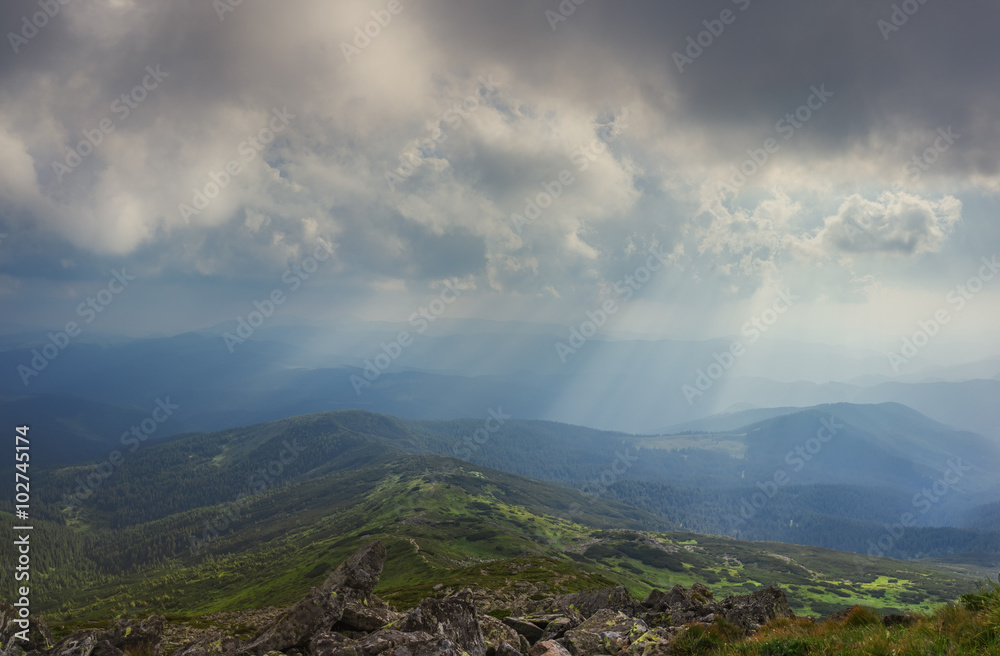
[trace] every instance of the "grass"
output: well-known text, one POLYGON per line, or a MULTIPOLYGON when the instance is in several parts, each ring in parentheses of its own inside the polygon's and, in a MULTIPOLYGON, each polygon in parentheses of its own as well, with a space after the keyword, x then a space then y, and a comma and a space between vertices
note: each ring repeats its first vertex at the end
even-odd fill
POLYGON ((543 586, 545 594, 622 584, 640 600, 653 589, 707 582, 719 598, 777 584, 786 591, 796 614, 821 617, 858 603, 884 612, 929 611, 974 589, 973 581, 939 566, 882 559, 860 572, 849 554, 796 545, 742 542, 727 538, 616 527, 612 522, 597 528, 566 519, 544 485, 528 496, 494 473, 473 470, 435 476, 404 470, 365 474, 357 481, 339 474, 336 487, 320 479, 264 497, 247 509, 246 518, 209 545, 198 559, 187 554, 73 589, 60 589, 48 600, 36 596, 39 607, 61 632, 102 618, 160 613, 193 618, 216 612, 256 608, 265 599, 270 606, 292 605, 356 549, 375 538, 384 541, 389 555, 377 593, 402 610, 413 606, 439 583, 455 588, 473 585, 500 589, 521 581, 543 586), (295 505, 293 498, 309 499, 311 503, 295 505))
POLYGON ((677 639, 682 643, 673 653, 727 656, 804 656, 814 654, 828 656, 857 656, 861 654, 873 656, 1000 656, 1000 585, 991 582, 980 586, 976 592, 963 595, 958 603, 945 605, 932 612, 912 615, 912 625, 901 624, 887 627, 873 608, 855 606, 842 619, 819 622, 805 618, 780 619, 771 622, 748 639, 729 640, 714 626, 696 630, 689 629, 677 639))

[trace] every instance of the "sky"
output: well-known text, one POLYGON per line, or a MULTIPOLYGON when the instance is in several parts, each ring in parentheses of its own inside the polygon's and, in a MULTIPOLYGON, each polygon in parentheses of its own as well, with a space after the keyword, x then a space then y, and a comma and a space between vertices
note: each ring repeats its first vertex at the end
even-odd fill
POLYGON ((105 290, 89 329, 134 335, 173 334, 241 317, 280 290, 278 313, 321 324, 354 318, 402 322, 438 296, 459 291, 446 316, 578 324, 613 301, 605 331, 688 339, 733 335, 785 295, 795 300, 773 328, 785 338, 886 348, 945 315, 940 338, 970 358, 996 352, 1000 281, 989 266, 1000 253, 999 5, 993 0, 847 0, 835 3, 747 0, 701 2, 605 1, 263 0, 69 0, 15 1, 0 6, 0 320, 53 327, 80 318, 79 304, 105 290))

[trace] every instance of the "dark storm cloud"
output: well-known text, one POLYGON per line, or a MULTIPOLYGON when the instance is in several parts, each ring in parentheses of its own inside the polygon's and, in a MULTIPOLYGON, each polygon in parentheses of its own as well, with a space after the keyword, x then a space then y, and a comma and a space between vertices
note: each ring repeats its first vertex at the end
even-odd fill
POLYGON ((342 51, 385 2, 245 1, 221 17, 208 1, 73 0, 15 55, 6 34, 39 9, 36 2, 10 2, 0 7, 5 53, 0 59, 0 231, 12 236, 0 246, 0 264, 8 282, 29 275, 63 280, 140 255, 152 274, 256 279, 279 272, 320 237, 343 245, 331 275, 362 290, 391 279, 418 288, 442 278, 461 278, 495 292, 588 298, 626 269, 629 250, 654 243, 687 254, 677 259, 693 275, 750 295, 759 279, 782 265, 782 243, 822 258, 889 252, 903 257, 940 251, 961 222, 985 222, 986 216, 960 217, 962 188, 996 192, 1000 151, 998 77, 1000 13, 995 2, 928 0, 820 3, 795 1, 583 2, 564 21, 550 22, 560 2, 408 2, 348 63, 342 51), (705 191, 775 132, 776 122, 805 103, 815 85, 836 94, 748 186, 738 205, 724 207, 705 191), (266 126, 274 107, 296 116, 197 218, 185 224, 177 209, 239 154, 239 146, 266 126), (908 199, 871 197, 898 180, 903 167, 949 125, 961 138, 906 190, 908 199), (521 235, 511 230, 511 217, 563 169, 574 172, 575 183, 521 235), (841 210, 847 196, 860 193, 883 208, 881 229, 846 243, 838 232, 851 218, 841 210), (115 132, 61 182, 51 169, 101 118, 115 119, 115 132), (437 127, 447 136, 393 192, 383 175, 437 127), (116 119, 110 104, 142 82, 147 66, 159 66, 170 75, 125 119, 116 119), (579 171, 572 154, 593 141, 612 119, 622 136, 579 171), (447 111, 477 91, 480 77, 496 75, 498 89, 479 96, 478 107, 455 124, 447 111), (879 28, 902 5, 916 9, 896 31, 879 28), (698 53, 687 41, 708 30, 719 30, 698 53), (679 72, 675 52, 693 56, 679 72))

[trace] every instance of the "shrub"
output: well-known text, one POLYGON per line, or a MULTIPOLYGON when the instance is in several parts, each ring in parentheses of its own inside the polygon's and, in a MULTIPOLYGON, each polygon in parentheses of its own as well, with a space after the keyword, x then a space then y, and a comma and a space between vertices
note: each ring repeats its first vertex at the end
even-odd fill
POLYGON ((855 627, 881 625, 882 621, 879 615, 872 608, 860 606, 854 606, 849 612, 843 622, 844 626, 851 627, 855 627))

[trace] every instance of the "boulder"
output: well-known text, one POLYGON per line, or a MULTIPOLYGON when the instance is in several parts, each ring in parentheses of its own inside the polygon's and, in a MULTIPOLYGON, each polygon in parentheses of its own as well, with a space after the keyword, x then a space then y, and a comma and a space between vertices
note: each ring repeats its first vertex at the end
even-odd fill
POLYGON ((507 644, 515 649, 520 646, 520 637, 519 632, 505 621, 501 621, 491 616, 479 614, 478 619, 488 651, 490 648, 497 650, 501 644, 507 644))
POLYGON ((187 644, 175 652, 174 656, 228 656, 235 655, 242 645, 241 641, 237 639, 221 633, 215 633, 187 644))
POLYGON ((465 652, 455 643, 446 637, 438 637, 427 641, 412 643, 393 652, 393 656, 466 656, 465 652))
POLYGON ((563 638, 567 630, 574 628, 581 623, 567 616, 559 616, 547 623, 540 641, 557 640, 563 638))
POLYGON ((707 624, 712 622, 719 616, 742 628, 747 634, 755 632, 760 626, 777 617, 793 617, 784 593, 774 586, 748 595, 731 596, 719 602, 714 601, 711 590, 700 584, 694 584, 690 590, 677 585, 667 593, 651 594, 643 604, 649 609, 644 617, 649 626, 662 628, 677 627, 695 622, 707 624))
MULTIPOLYGON (((426 598, 403 619, 392 624, 392 628, 405 632, 423 631, 435 635, 443 636, 458 645, 460 650, 466 650, 470 656, 485 656, 487 649, 476 608, 470 599, 461 595, 455 595, 442 599, 426 598)), ((441 649, 452 648, 442 643, 437 643, 441 649)))
POLYGON ((142 620, 130 619, 118 619, 104 634, 104 638, 115 647, 124 651, 130 651, 140 648, 158 653, 166 623, 166 618, 161 615, 154 615, 142 620))
POLYGON ((338 596, 336 592, 322 593, 318 588, 312 588, 307 596, 283 614, 257 638, 239 650, 240 655, 261 656, 270 651, 282 652, 295 647, 304 648, 314 634, 331 629, 343 614, 343 599, 338 596))
POLYGON ((495 648, 493 656, 524 656, 523 652, 507 643, 504 642, 495 648))
POLYGON ((642 610, 640 605, 623 586, 592 590, 557 596, 548 603, 540 602, 549 607, 550 611, 564 613, 574 612, 587 619, 599 610, 608 609, 622 612, 628 615, 636 615, 642 610))
POLYGON ((544 633, 543 629, 536 624, 521 618, 508 617, 503 620, 503 624, 522 636, 531 644, 538 642, 542 637, 544 633))
POLYGON ((103 632, 96 630, 76 631, 58 643, 53 648, 47 652, 48 656, 123 656, 124 652, 113 645, 104 637, 103 632))
POLYGON ((386 556, 384 545, 379 541, 374 541, 361 548, 342 563, 319 588, 312 588, 308 595, 276 620, 264 633, 240 650, 240 654, 251 656, 262 656, 269 651, 284 651, 296 648, 304 650, 314 635, 331 630, 335 625, 344 630, 368 632, 379 629, 401 616, 388 609, 384 602, 373 594, 383 568, 386 556))
POLYGON ((419 645, 421 649, 427 650, 427 645, 435 642, 435 637, 429 633, 420 631, 407 633, 393 630, 382 630, 371 634, 362 640, 357 641, 357 655, 362 656, 372 656, 385 653, 394 653, 398 648, 411 649, 419 645))
POLYGON ((28 617, 28 640, 24 641, 15 637, 16 633, 22 631, 21 626, 14 621, 18 619, 17 609, 10 603, 0 600, 0 652, 11 653, 16 649, 21 651, 44 650, 49 649, 56 643, 43 617, 35 615, 28 617))
POLYGON ((320 587, 321 591, 325 593, 335 590, 339 591, 349 589, 361 594, 372 594, 379 581, 386 557, 386 551, 384 546, 381 542, 376 540, 364 546, 342 563, 326 580, 320 587))
POLYGON ((369 595, 362 599, 353 599, 345 595, 342 615, 333 628, 337 630, 368 632, 376 631, 397 620, 403 618, 403 614, 391 610, 386 603, 375 595, 369 595))
POLYGON ((325 631, 315 635, 310 641, 308 651, 311 656, 357 656, 359 653, 357 647, 356 642, 339 633, 325 631))
POLYGON ((541 641, 533 646, 528 652, 528 656, 573 656, 564 647, 557 642, 553 641, 541 641))
POLYGON ((751 634, 768 622, 779 617, 787 618, 794 617, 784 592, 775 586, 767 588, 745 596, 731 596, 716 604, 718 608, 717 613, 723 616, 732 623, 742 628, 747 634, 751 634))
POLYGON ((607 653, 616 654, 648 631, 648 626, 641 620, 630 617, 619 611, 606 608, 598 611, 578 626, 566 632, 564 642, 569 651, 576 656, 607 653))
POLYGON ((671 644, 674 638, 680 630, 677 626, 668 628, 654 628, 635 639, 624 652, 630 656, 670 656, 671 652, 671 644))

